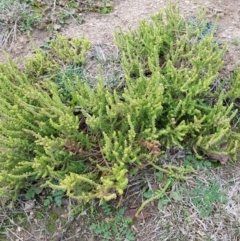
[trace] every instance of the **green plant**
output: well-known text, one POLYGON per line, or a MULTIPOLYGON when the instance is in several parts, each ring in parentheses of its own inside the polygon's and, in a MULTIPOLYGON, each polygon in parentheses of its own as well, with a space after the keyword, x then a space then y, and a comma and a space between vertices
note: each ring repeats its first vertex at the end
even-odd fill
POLYGON ((52 191, 50 194, 45 197, 43 204, 45 207, 49 207, 52 203, 55 203, 58 207, 62 205, 62 199, 64 195, 64 192, 60 190, 55 190, 57 191, 52 191))
POLYGON ((15 42, 19 31, 22 32, 30 33, 34 27, 40 29, 44 29, 52 31, 58 31, 65 24, 70 24, 73 20, 79 24, 83 21, 80 13, 84 11, 90 11, 99 12, 105 14, 111 12, 113 8, 113 2, 108 0, 100 1, 96 0, 90 1, 86 1, 83 3, 75 0, 59 1, 50 1, 28 0, 13 0, 5 1, 7 0, 2 0, 0 4, 0 12, 1 34, 1 49, 7 48, 11 48, 15 42))
POLYGON ((11 47, 16 40, 19 31, 22 32, 27 32, 27 33, 31 32, 32 28, 38 24, 40 20, 40 16, 36 13, 33 11, 32 7, 25 3, 22 3, 18 1, 1 1, 0 6, 0 12, 1 34, 1 41, 0 43, 2 47, 0 48, 6 48, 11 47))
POLYGON ((227 97, 229 98, 236 103, 237 107, 240 99, 238 90, 240 87, 240 67, 236 67, 232 73, 231 72, 231 77, 229 83, 230 81, 228 88, 227 97))
MULTIPOLYGON (((57 21, 60 25, 59 26, 60 29, 61 27, 61 25, 65 24, 70 24, 72 22, 72 18, 74 19, 78 19, 77 22, 80 23, 80 19, 77 17, 77 13, 75 8, 72 8, 67 10, 63 9, 61 13, 58 14, 57 21)), ((57 30, 56 28, 55 26, 55 30, 57 30)))
POLYGON ((216 202, 224 204, 227 202, 226 195, 227 194, 222 191, 221 192, 220 186, 214 181, 209 182, 206 186, 202 181, 198 180, 197 181, 197 186, 189 193, 192 202, 195 207, 199 212, 199 216, 202 218, 209 216, 212 213, 213 209, 213 203, 217 203, 216 202))
POLYGON ((126 83, 131 83, 140 79, 145 78, 150 82, 154 76, 164 88, 161 111, 157 111, 156 121, 158 140, 161 140, 161 145, 168 147, 175 145, 182 147, 182 143, 186 146, 190 146, 199 158, 202 153, 223 154, 236 154, 237 143, 230 131, 231 129, 230 120, 237 114, 233 110, 233 102, 227 106, 222 103, 227 97, 223 90, 218 97, 213 100, 208 91, 210 87, 218 76, 223 64, 222 57, 226 49, 220 49, 219 45, 213 42, 213 35, 210 33, 199 42, 199 37, 202 31, 192 32, 192 23, 187 24, 176 12, 173 5, 166 12, 166 22, 161 22, 162 13, 152 16, 153 22, 149 24, 145 21, 142 21, 138 30, 124 34, 120 31, 116 36, 116 41, 119 47, 122 51, 122 60, 126 83), (219 148, 223 143, 224 138, 229 144, 225 148, 219 148), (176 35, 176 28, 180 31, 176 35))
POLYGON ((19 25, 19 29, 20 31, 29 33, 31 32, 33 27, 37 25, 40 21, 40 16, 32 12, 31 13, 30 15, 28 12, 23 12, 21 18, 22 16, 22 21, 19 25))
POLYGON ((130 217, 125 217, 124 214, 126 208, 121 208, 117 210, 112 208, 111 206, 104 202, 101 207, 106 216, 110 216, 104 219, 106 220, 103 222, 92 223, 89 228, 89 229, 93 231, 95 235, 101 236, 103 241, 110 240, 114 240, 118 241, 126 239, 130 241, 135 239, 134 235, 130 229, 129 228, 131 225, 133 221, 130 217))
POLYGON ((113 9, 113 3, 109 0, 102 0, 100 5, 99 7, 100 11, 102 14, 106 14, 110 13, 113 9))
POLYGON ((34 198, 36 194, 37 195, 38 195, 42 192, 42 188, 37 187, 35 186, 31 186, 27 191, 25 195, 25 198, 29 200, 30 199, 34 198))
POLYGON ((137 211, 136 214, 136 216, 141 212, 146 205, 156 199, 160 200, 164 200, 162 199, 165 195, 167 190, 168 189, 172 186, 174 185, 174 181, 170 179, 166 182, 166 183, 163 188, 157 191, 154 191, 150 196, 146 196, 149 198, 146 200, 145 200, 137 211))
POLYGON ((186 155, 183 165, 186 166, 191 166, 195 169, 199 170, 203 170, 205 168, 209 168, 213 166, 214 162, 212 160, 212 162, 208 160, 202 159, 200 160, 196 158, 193 154, 189 154, 187 155, 186 155))
MULTIPOLYGON (((58 99, 58 86, 50 87, 49 92, 44 87, 47 83, 41 79, 51 78, 51 76, 55 76, 61 67, 56 54, 53 57, 42 51, 37 51, 33 58, 25 60, 25 73, 22 73, 13 61, 5 65, 0 65, 1 79, 1 86, 6 85, 1 90, 2 98, 4 99, 0 108, 6 108, 11 111, 1 113, 1 117, 5 120, 1 122, 1 129, 8 123, 4 122, 9 119, 9 128, 1 132, 1 146, 6 146, 5 150, 1 155, 1 163, 7 159, 8 164, 5 165, 11 169, 14 165, 16 169, 9 175, 7 171, 1 168, 1 179, 4 184, 6 180, 4 177, 6 173, 9 181, 15 186, 16 190, 21 186, 30 187, 34 176, 34 181, 38 180, 41 175, 46 175, 47 171, 46 166, 46 161, 40 153, 44 150, 35 143, 34 135, 40 135, 42 127, 45 136, 48 132, 55 139, 54 129, 48 129, 48 123, 52 122, 55 117, 49 118, 51 111, 44 112, 42 108, 40 102, 47 104, 53 110, 54 108, 57 114, 61 110, 67 114, 68 107, 62 103, 62 107, 59 106, 61 100, 52 99, 51 92, 55 88, 55 95, 58 99), (38 164, 33 168, 32 161, 36 156, 37 151, 43 165, 38 164), (20 115, 16 113, 24 106, 23 111, 20 115), (11 129, 12 129, 12 138, 7 138, 11 129), (32 168, 42 170, 37 174, 32 168), (13 97, 9 91, 11 89, 15 93, 13 97), (26 132, 23 136, 19 135, 21 131, 26 132), (22 92, 21 88, 27 90, 22 92), (39 100, 38 95, 42 96, 39 100)), ((63 151, 64 163, 60 162, 55 163, 61 168, 66 168, 72 171, 84 170, 86 167, 77 157, 71 154, 65 156, 63 151), (70 163, 66 160, 72 156, 70 163)), ((81 46, 81 38, 79 42, 75 41, 81 52, 90 47, 85 45, 86 39, 81 46)), ((78 118, 73 116, 73 110, 69 110, 72 116, 66 123, 68 125, 70 119, 74 120, 76 129, 78 125, 78 118)), ((79 52, 80 57, 77 61, 79 67, 84 59, 79 52)), ((78 53, 71 52, 71 58, 76 58, 73 56, 78 56, 78 53)), ((56 53, 62 54, 61 50, 56 53)), ((72 142, 68 142, 67 147, 71 148, 68 144, 72 142)), ((11 186, 2 188, 6 189, 11 186)))
MULTIPOLYGON (((19 192, 32 186, 34 180, 43 188, 63 191, 68 196, 81 202, 88 202, 96 198, 102 203, 122 195, 128 184, 128 177, 137 173, 143 168, 152 167, 175 180, 183 180, 194 170, 188 166, 177 167, 169 165, 159 166, 158 160, 172 145, 189 149, 200 158, 207 154, 224 155, 234 158, 237 153, 239 134, 231 129, 231 122, 237 111, 233 111, 233 103, 225 104, 227 94, 223 91, 213 98, 209 90, 218 76, 223 64, 222 58, 225 49, 221 49, 213 40, 213 35, 208 35, 199 42, 199 35, 192 32, 192 25, 189 26, 176 9, 171 6, 166 11, 166 20, 162 12, 153 16, 151 22, 142 21, 138 30, 116 34, 116 41, 122 53, 122 63, 125 83, 120 91, 116 89, 110 90, 105 87, 103 78, 99 78, 96 86, 92 87, 82 79, 81 74, 66 70, 65 66, 76 66, 83 69, 86 61, 85 55, 91 46, 88 40, 82 38, 74 39, 59 36, 49 44, 49 49, 36 51, 35 55, 26 62, 23 72, 14 61, 0 66, 0 109, 1 113, 0 130, 0 143, 3 150, 0 154, 0 196, 16 199, 19 192), (59 74, 63 69, 64 77, 59 74), (52 182, 57 180, 57 185, 52 182)), ((164 194, 160 191, 158 197, 164 194)))
POLYGON ((59 92, 59 96, 61 96, 62 100, 62 101, 67 103, 71 101, 71 94, 67 88, 66 89, 65 81, 68 79, 72 79, 71 85, 74 87, 76 85, 76 81, 78 81, 81 83, 87 82, 87 80, 84 75, 83 67, 80 65, 72 64, 74 65, 68 65, 63 67, 61 71, 53 76, 50 75, 51 80, 58 86, 59 92))
POLYGON ((55 73, 60 71, 60 67, 59 65, 53 57, 45 52, 40 50, 36 50, 34 56, 32 57, 30 57, 24 60, 25 72, 25 74, 28 76, 26 77, 32 80, 30 81, 36 80, 34 81, 39 81, 40 78, 46 75, 52 76, 55 73))
POLYGON ((85 58, 86 52, 90 49, 91 45, 89 41, 90 40, 84 39, 86 38, 70 39, 70 40, 63 36, 59 35, 55 40, 51 42, 50 47, 54 55, 58 56, 59 60, 60 60, 67 64, 72 64, 81 65, 85 63, 85 58))
POLYGON ((205 37, 210 36, 216 31, 217 26, 214 24, 210 22, 204 21, 205 15, 205 14, 203 11, 202 13, 200 12, 198 17, 196 18, 190 18, 188 23, 188 27, 190 32, 193 36, 198 36, 198 41, 201 42, 205 37))
POLYGON ((240 43, 239 39, 235 39, 237 38, 233 39, 231 43, 236 46, 239 46, 240 43))
MULTIPOLYGON (((150 190, 144 193, 144 195, 143 195, 146 199, 139 208, 136 213, 137 216, 143 209, 146 205, 154 200, 158 199, 158 207, 160 208, 164 205, 168 203, 166 192, 178 182, 182 180, 186 180, 187 179, 189 174, 194 173, 196 173, 191 164, 190 165, 182 166, 178 167, 170 165, 165 165, 161 168, 152 163, 152 166, 160 172, 155 173, 158 180, 158 181, 163 183, 163 188, 159 190, 150 190), (166 175, 167 179, 164 183, 163 180, 163 179, 166 175)), ((171 192, 170 196, 176 200, 181 198, 181 194, 180 196, 177 192, 171 192)))

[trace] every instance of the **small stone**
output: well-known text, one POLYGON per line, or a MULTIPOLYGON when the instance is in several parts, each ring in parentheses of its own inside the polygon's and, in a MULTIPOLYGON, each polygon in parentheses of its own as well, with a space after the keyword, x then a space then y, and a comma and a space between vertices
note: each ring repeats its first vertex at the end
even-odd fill
POLYGON ((21 232, 22 228, 18 226, 17 228, 17 232, 21 232))
POLYGON ((25 201, 24 211, 26 211, 27 212, 32 210, 35 206, 35 200, 30 200, 26 202, 25 201))

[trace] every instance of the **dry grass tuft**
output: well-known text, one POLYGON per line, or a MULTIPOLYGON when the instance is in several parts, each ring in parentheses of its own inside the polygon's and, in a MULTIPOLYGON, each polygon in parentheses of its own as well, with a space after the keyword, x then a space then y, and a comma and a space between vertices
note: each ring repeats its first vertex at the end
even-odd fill
POLYGON ((123 77, 123 73, 120 61, 120 53, 118 49, 115 45, 100 43, 92 43, 92 47, 91 49, 87 54, 87 59, 86 63, 87 63, 85 70, 85 75, 87 79, 91 80, 91 84, 94 86, 97 82, 97 79, 101 78, 104 80, 106 87, 110 89, 115 88, 121 88, 121 81, 123 77))
MULTIPOLYGON (((151 217, 134 225, 134 229, 137 235, 137 240, 142 241, 149 240, 153 241, 162 240, 166 241, 173 240, 196 240, 207 241, 205 240, 218 241, 231 240, 236 241, 240 240, 240 188, 240 183, 239 178, 240 168, 235 166, 232 167, 235 168, 234 174, 231 168, 227 169, 225 165, 224 167, 206 169, 198 171, 197 175, 192 177, 184 183, 179 183, 170 190, 162 202, 156 202, 147 208, 149 213, 151 214, 151 217), (193 202, 193 198, 191 191, 199 185, 198 180, 199 180, 207 186, 211 183, 219 185, 219 190, 226 195, 227 203, 211 202, 211 206, 212 210, 211 214, 204 217, 200 217, 200 213, 198 208, 193 202), (180 193, 180 197, 178 201, 171 193, 180 193), (232 175, 231 179, 226 177, 232 175)), ((204 200, 202 200, 202 205, 204 206, 204 200)))
MULTIPOLYGON (((24 24, 24 21, 34 21, 35 16, 34 18, 33 12, 31 8, 28 4, 17 2, 19 1, 3 1, 0 5, 0 24, 1 22, 0 29, 0 50, 4 49, 10 51, 17 40, 17 37, 20 31, 21 25, 23 28, 24 24)), ((31 26, 27 26, 25 27, 29 27, 31 26)))

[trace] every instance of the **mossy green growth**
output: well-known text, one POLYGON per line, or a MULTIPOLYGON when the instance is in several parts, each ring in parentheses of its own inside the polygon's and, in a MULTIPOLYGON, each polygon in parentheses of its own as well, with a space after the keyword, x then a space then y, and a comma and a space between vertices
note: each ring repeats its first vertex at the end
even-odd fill
POLYGON ((236 67, 231 75, 230 84, 231 84, 229 89, 227 93, 227 96, 233 101, 239 102, 240 98, 239 90, 240 88, 240 67, 236 67))
POLYGON ((126 83, 138 82, 143 75, 150 80, 153 76, 158 79, 158 85, 162 85, 164 90, 163 94, 163 98, 161 102, 162 108, 161 112, 155 111, 156 117, 155 127, 157 128, 156 136, 161 145, 168 148, 174 144, 182 148, 187 146, 193 149, 199 157, 203 154, 232 155, 236 154, 238 142, 232 135, 230 122, 237 112, 233 110, 233 102, 225 106, 224 101, 227 97, 223 90, 213 101, 209 92, 211 86, 217 78, 223 65, 222 58, 226 48, 220 48, 218 44, 213 41, 213 35, 209 34, 200 40, 199 35, 200 31, 192 31, 192 26, 191 22, 186 22, 180 15, 176 6, 170 6, 166 11, 165 20, 162 12, 156 15, 152 16, 152 20, 149 24, 145 20, 140 23, 139 29, 125 33, 121 31, 116 34, 116 42, 122 53, 122 63, 125 75, 126 83), (226 148, 220 148, 227 140, 228 144, 226 148))
POLYGON ((54 213, 50 213, 49 215, 50 217, 46 225, 46 228, 50 234, 53 234, 55 232, 57 225, 56 221, 58 220, 58 216, 54 213))
POLYGON ((70 40, 63 36, 59 35, 56 40, 51 43, 50 47, 54 55, 58 56, 59 59, 67 64, 73 64, 71 63, 80 64, 84 64, 85 62, 85 57, 86 51, 90 49, 91 44, 90 43, 87 39, 83 38, 70 39, 70 40))
MULTIPOLYGON (((29 188, 36 181, 43 187, 62 190, 70 197, 83 202, 88 202, 96 198, 102 202, 110 200, 122 195, 128 184, 128 176, 148 166, 156 167, 160 156, 171 146, 187 147, 199 155, 210 154, 235 156, 238 145, 238 134, 231 131, 231 121, 236 113, 232 110, 233 104, 223 105, 226 95, 223 91, 213 100, 209 94, 209 89, 216 79, 223 64, 222 58, 224 51, 215 43, 210 35, 200 40, 197 31, 192 32, 192 27, 183 19, 175 8, 169 7, 163 19, 163 12, 153 16, 151 22, 142 21, 138 30, 127 33, 116 34, 116 41, 122 53, 122 64, 124 72, 125 86, 119 91, 106 89, 101 78, 94 89, 82 80, 80 75, 67 75, 59 81, 59 69, 73 64, 84 67, 85 54, 90 47, 89 41, 83 39, 69 40, 60 36, 50 44, 50 50, 46 53, 39 51, 31 59, 26 61, 25 70, 21 71, 13 61, 0 66, 0 109, 1 113, 0 130, 1 135, 0 142, 2 151, 0 155, 0 197, 16 198, 20 190, 29 188)), ((177 177, 171 168, 170 173, 177 177)))
MULTIPOLYGON (((0 65, 0 81, 1 103, 0 107, 2 120, 0 123, 1 136, 0 140, 2 151, 0 155, 0 175, 1 191, 12 196, 12 191, 17 190, 31 185, 31 181, 48 176, 49 172, 48 167, 55 169, 71 169, 75 162, 80 162, 70 153, 64 152, 63 147, 59 147, 60 151, 59 156, 54 154, 55 150, 50 150, 53 144, 53 149, 65 144, 67 136, 63 137, 73 127, 75 134, 78 127, 78 117, 73 115, 73 109, 65 105, 59 95, 59 90, 58 86, 49 80, 59 73, 65 64, 60 61, 60 57, 56 54, 50 54, 52 50, 50 46, 49 52, 45 52, 41 50, 37 50, 35 54, 24 62, 24 71, 20 70, 16 63, 10 60, 9 63, 0 65), (60 130, 63 139, 59 136, 57 129, 64 124, 68 131, 60 130), (50 156, 54 156, 56 167, 49 158, 42 153, 49 153, 50 156), (57 140, 56 144, 52 142, 47 144, 46 139, 57 140), (46 142, 44 146, 40 144, 46 142), (71 159, 71 163, 67 160, 71 159)), ((80 38, 77 42, 79 43, 78 48, 85 52, 90 48, 90 43, 85 39, 80 38)), ((66 43, 67 38, 59 37, 54 41, 66 43)), ((76 64, 81 67, 85 61, 82 57, 82 53, 79 53, 81 61, 76 64)), ((86 169, 85 165, 79 165, 78 169, 86 169)), ((78 55, 76 52, 74 56, 70 50, 71 58, 78 55)), ((90 148, 88 144, 87 138, 85 144, 90 148)), ((79 81, 76 75, 76 80, 71 81, 79 81)))
POLYGON ((42 76, 52 74, 60 71, 60 67, 59 65, 53 57, 47 53, 42 51, 39 49, 38 49, 33 56, 24 60, 25 69, 25 73, 29 79, 36 79, 37 82, 41 77, 42 76))

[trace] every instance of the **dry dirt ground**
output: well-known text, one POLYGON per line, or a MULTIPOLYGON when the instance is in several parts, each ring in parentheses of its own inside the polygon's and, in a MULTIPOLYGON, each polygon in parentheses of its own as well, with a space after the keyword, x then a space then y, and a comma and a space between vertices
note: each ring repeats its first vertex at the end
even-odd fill
MULTIPOLYGON (((201 171, 197 174, 200 180, 204 183, 208 183, 213 180, 217 182, 222 190, 226 193, 229 201, 223 205, 214 204, 214 214, 210 217, 200 219, 197 207, 192 202, 192 200, 183 196, 181 200, 173 200, 159 209, 155 203, 148 206, 147 210, 150 214, 149 218, 138 220, 132 227, 138 241, 172 241, 176 240, 209 241, 240 241, 240 165, 230 165, 205 171, 201 171)), ((65 27, 61 30, 63 34, 69 37, 77 37, 83 35, 90 38, 94 48, 102 51, 102 58, 106 57, 109 53, 119 54, 113 42, 114 36, 114 30, 120 26, 124 29, 133 28, 137 27, 139 20, 146 18, 162 9, 168 5, 170 1, 164 0, 114 0, 114 8, 111 13, 104 15, 96 13, 89 13, 84 16, 84 22, 81 26, 73 23, 65 27)), ((226 64, 225 71, 232 71, 235 65, 240 66, 240 0, 223 1, 225 0, 179 0, 179 4, 182 15, 188 18, 194 16, 197 10, 202 9, 206 7, 207 12, 206 17, 213 21, 219 16, 217 39, 222 43, 228 43, 227 53, 225 57, 226 64)), ((83 225, 85 217, 80 215, 72 225, 72 232, 68 240, 103 240, 100 238, 93 238, 92 233, 86 230, 83 225), (74 235, 78 233, 78 238, 74 235)), ((31 55, 32 46, 29 40, 26 36, 18 36, 17 41, 9 54, 14 58, 31 55)), ((131 184, 131 188, 127 191, 126 198, 131 201, 127 205, 135 205, 142 201, 140 189, 138 185, 142 176, 139 179, 131 184)), ((45 31, 34 30, 32 37, 37 47, 47 40, 48 35, 45 31)), ((185 183, 185 189, 196 184, 196 177, 193 177, 185 183)), ((0 52, 0 63, 6 60, 4 54, 0 52)), ((21 239, 21 231, 18 232, 19 239, 15 238, 8 240, 26 240, 28 239, 21 239)), ((174 188, 178 191, 182 188, 181 183, 174 188)), ((38 240, 51 240, 46 237, 38 240)), ((36 237, 28 240, 37 240, 36 237)), ((153 178, 150 174, 149 179, 153 178)))
MULTIPOLYGON (((114 0, 114 8, 112 12, 108 14, 91 13, 84 15, 84 23, 80 25, 74 22, 71 24, 62 28, 61 32, 65 35, 71 37, 85 36, 90 38, 91 42, 98 45, 104 44, 113 45, 114 32, 120 25, 123 29, 136 28, 140 19, 149 18, 150 15, 156 13, 168 5, 170 1, 168 0, 114 0)), ((183 16, 188 17, 194 16, 197 10, 207 8, 207 13, 206 17, 215 22, 217 15, 219 18, 219 29, 217 39, 222 42, 229 44, 228 49, 227 60, 230 71, 236 63, 240 66, 240 24, 240 1, 238 0, 225 1, 217 0, 179 0, 179 5, 183 16)), ((11 50, 10 55, 13 57, 27 56, 31 54, 32 50, 32 45, 28 37, 24 36, 19 36, 14 46, 11 50)), ((33 31, 32 38, 37 46, 41 45, 48 38, 48 33, 40 30, 33 31)), ((0 53, 0 62, 6 61, 3 53, 0 53)))

